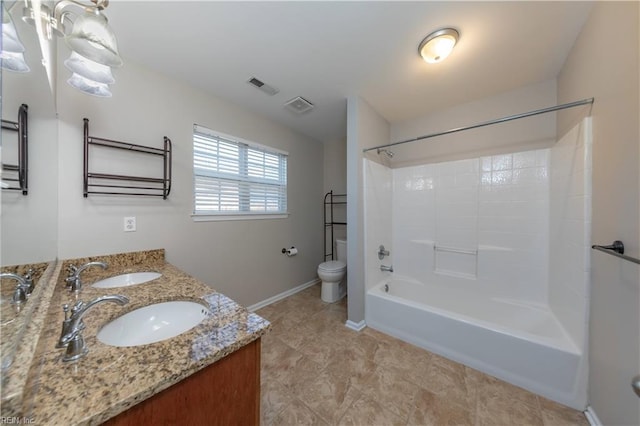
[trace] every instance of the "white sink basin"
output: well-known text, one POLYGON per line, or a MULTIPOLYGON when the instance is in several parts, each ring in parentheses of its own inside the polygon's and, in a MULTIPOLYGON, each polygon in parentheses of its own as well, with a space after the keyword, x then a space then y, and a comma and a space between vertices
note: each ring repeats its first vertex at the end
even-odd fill
POLYGON ((200 323, 209 315, 210 311, 202 304, 190 301, 171 301, 169 302, 157 303, 136 309, 117 318, 102 327, 97 334, 97 338, 100 342, 113 346, 125 347, 143 345, 157 342, 177 336, 191 329, 200 323))
POLYGON ((162 275, 156 272, 138 272, 136 273, 132 273, 124 274, 108 278, 98 281, 92 285, 92 287, 101 288, 110 288, 131 286, 148 282, 158 278, 162 275))

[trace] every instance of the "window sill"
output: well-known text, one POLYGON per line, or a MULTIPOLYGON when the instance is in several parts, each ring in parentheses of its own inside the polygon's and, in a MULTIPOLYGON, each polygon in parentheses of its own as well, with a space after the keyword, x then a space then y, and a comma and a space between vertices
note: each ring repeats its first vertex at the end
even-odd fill
POLYGON ((250 220, 278 219, 288 218, 289 213, 279 213, 277 214, 192 214, 191 217, 194 222, 222 221, 250 220))

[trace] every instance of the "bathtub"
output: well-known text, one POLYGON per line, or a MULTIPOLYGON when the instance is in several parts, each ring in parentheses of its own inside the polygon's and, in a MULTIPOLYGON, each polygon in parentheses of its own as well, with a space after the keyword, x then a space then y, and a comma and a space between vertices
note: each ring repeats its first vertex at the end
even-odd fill
POLYGON ((568 335, 551 311, 542 307, 507 299, 489 298, 480 294, 421 283, 410 279, 394 278, 380 283, 369 290, 366 295, 365 318, 367 326, 516 385, 555 401, 583 411, 586 405, 586 364, 580 350, 568 335))

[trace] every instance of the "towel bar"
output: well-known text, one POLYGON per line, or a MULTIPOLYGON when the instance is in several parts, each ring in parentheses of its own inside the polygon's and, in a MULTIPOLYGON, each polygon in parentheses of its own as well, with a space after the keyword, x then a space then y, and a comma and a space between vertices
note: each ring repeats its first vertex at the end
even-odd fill
POLYGON ((624 255, 624 245, 622 241, 616 240, 610 245, 605 246, 601 245, 592 245, 592 249, 598 250, 616 257, 618 257, 636 264, 640 264, 640 259, 635 258, 630 256, 624 255))

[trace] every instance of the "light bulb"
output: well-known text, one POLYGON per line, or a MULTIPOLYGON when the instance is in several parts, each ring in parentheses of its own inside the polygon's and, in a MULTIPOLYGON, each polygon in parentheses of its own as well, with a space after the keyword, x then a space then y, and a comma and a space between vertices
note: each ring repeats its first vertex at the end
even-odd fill
POLYGON ((82 56, 75 52, 72 52, 70 57, 64 62, 66 68, 75 73, 90 80, 105 84, 112 84, 116 82, 111 72, 111 68, 110 67, 90 60, 82 56))
POLYGON ((90 80, 81 76, 81 75, 74 73, 67 81, 68 84, 77 89, 87 94, 99 97, 111 97, 112 95, 107 84, 102 83, 90 80))
POLYGON ((459 34, 456 30, 449 28, 445 29, 442 29, 430 34, 421 43, 419 47, 419 53, 426 62, 431 63, 437 63, 442 61, 449 56, 457 42, 459 34))

